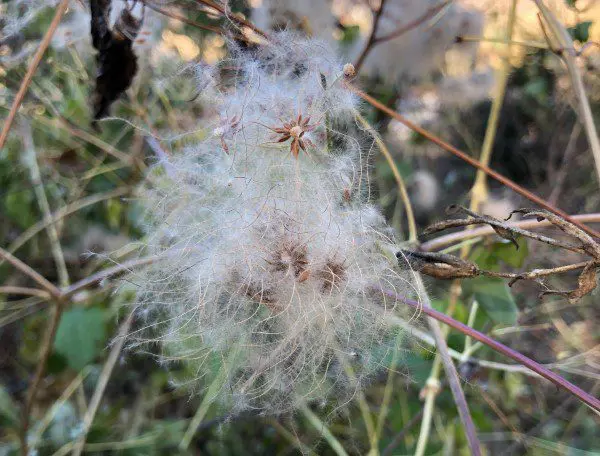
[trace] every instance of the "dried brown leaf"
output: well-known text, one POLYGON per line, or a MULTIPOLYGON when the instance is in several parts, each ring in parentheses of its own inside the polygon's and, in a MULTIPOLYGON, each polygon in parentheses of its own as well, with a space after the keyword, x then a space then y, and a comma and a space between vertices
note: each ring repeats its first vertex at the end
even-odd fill
POLYGON ((481 272, 477 266, 472 263, 451 255, 441 253, 423 252, 419 252, 407 250, 402 250, 397 253, 398 260, 407 260, 411 267, 424 274, 440 279, 472 278, 478 276, 481 272))
POLYGON ((540 297, 547 295, 560 295, 566 297, 570 303, 575 303, 581 299, 584 296, 591 293, 597 287, 597 270, 600 264, 591 261, 582 271, 578 279, 578 288, 566 291, 556 290, 545 291, 540 294, 540 297))

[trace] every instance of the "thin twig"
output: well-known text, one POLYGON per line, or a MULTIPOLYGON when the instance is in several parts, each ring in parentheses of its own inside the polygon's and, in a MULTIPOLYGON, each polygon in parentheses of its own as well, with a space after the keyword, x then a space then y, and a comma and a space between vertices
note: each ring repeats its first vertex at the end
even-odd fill
MULTIPOLYGON (((420 249, 424 251, 436 251, 462 241, 479 237, 498 234, 490 227, 486 226, 470 230, 465 230, 441 236, 421 244, 420 249)), ((525 229, 540 228, 550 226, 550 222, 546 220, 541 221, 531 220, 523 220, 516 222, 507 222, 507 225, 513 228, 525 229)), ((571 215, 570 218, 581 223, 600 223, 600 213, 593 213, 589 214, 571 215)))
POLYGON ((537 49, 542 49, 546 50, 549 49, 547 44, 530 41, 508 40, 504 38, 493 38, 489 37, 461 35, 456 38, 457 42, 480 42, 513 45, 536 48, 537 49))
MULTIPOLYGON (((474 350, 472 349, 467 353, 470 361, 474 362, 479 367, 495 370, 518 373, 537 378, 542 377, 528 368, 520 364, 508 364, 476 358, 470 356, 474 350)), ((410 325, 403 320, 397 317, 390 317, 390 322, 399 326, 407 330, 413 336, 425 343, 433 347, 436 345, 435 341, 429 333, 420 330, 410 325)), ((543 366, 549 369, 558 369, 567 372, 571 372, 570 362, 583 357, 588 354, 582 353, 558 362, 543 364, 543 366)), ((459 362, 463 362, 464 354, 449 347, 449 352, 452 358, 459 362)), ((593 378, 593 373, 583 371, 573 372, 574 373, 589 378, 593 378)))
POLYGON ((241 27, 246 27, 248 28, 262 37, 268 40, 270 39, 268 34, 256 26, 252 23, 235 14, 230 14, 224 7, 217 3, 212 0, 194 0, 196 3, 204 5, 217 11, 223 16, 236 24, 241 27))
MULTIPOLYGON (((202 24, 170 11, 160 8, 148 1, 144 1, 144 4, 149 8, 163 15, 199 29, 216 33, 220 35, 228 35, 227 31, 220 27, 208 24, 202 24)), ((243 35, 235 35, 234 39, 241 41, 244 41, 248 43, 252 43, 252 41, 247 37, 243 35)))
POLYGON ((371 105, 387 114, 445 150, 458 157, 472 166, 483 171, 491 177, 526 198, 553 213, 559 215, 580 228, 590 235, 600 238, 600 234, 594 230, 569 217, 565 212, 550 205, 546 201, 527 190, 490 168, 482 164, 458 149, 439 138, 423 128, 415 124, 356 87, 348 83, 347 86, 360 97, 371 105))
POLYGON ((397 38, 407 33, 416 28, 437 14, 454 0, 447 0, 431 7, 420 16, 407 24, 385 35, 377 37, 378 28, 383 10, 385 0, 382 0, 380 7, 376 12, 373 20, 373 24, 371 32, 364 47, 354 65, 357 75, 359 71, 371 50, 378 44, 397 38))
POLYGON ((69 0, 62 0, 55 10, 55 14, 51 22, 47 31, 39 45, 38 49, 33 58, 29 66, 26 74, 16 95, 8 115, 4 122, 2 130, 0 134, 0 151, 4 146, 16 115, 34 75, 51 40, 69 4, 69 0))
POLYGON ((46 291, 35 288, 31 288, 14 286, 0 286, 0 294, 4 294, 7 295, 11 294, 29 296, 33 296, 38 297, 42 299, 49 299, 51 295, 46 291))
MULTIPOLYGON (((511 50, 511 45, 508 44, 506 54, 502 60, 502 64, 496 73, 496 88, 487 122, 482 148, 479 158, 479 162, 485 167, 489 167, 498 126, 500 118, 500 112, 503 105, 511 66, 510 62, 511 50)), ((473 186, 471 190, 471 195, 470 210, 479 212, 481 204, 487 199, 487 190, 486 175, 483 170, 478 169, 473 186)), ((506 33, 506 39, 509 44, 512 39, 516 18, 517 0, 512 0, 509 15, 506 33)), ((468 252, 469 247, 467 246, 465 252, 468 252)))
POLYGON ((62 248, 54 220, 53 221, 50 207, 43 184, 40 171, 36 152, 30 127, 27 121, 23 121, 23 137, 25 161, 30 171, 31 179, 41 212, 48 236, 50 242, 51 250, 56 266, 61 287, 67 287, 70 281, 62 248))
POLYGON ((373 137, 379 149, 386 159, 394 175, 397 185, 400 199, 404 204, 404 208, 407 216, 409 236, 408 238, 409 242, 415 242, 417 239, 417 230, 412 205, 403 179, 396 165, 392 156, 384 142, 377 132, 368 122, 363 116, 356 112, 355 115, 357 119, 362 125, 373 137))
POLYGON ((417 414, 412 417, 408 423, 396 434, 392 440, 386 447, 382 453, 382 456, 387 456, 391 455, 394 450, 398 447, 405 436, 414 426, 420 422, 423 416, 424 412, 422 408, 417 414))
POLYGON ((40 274, 19 259, 15 257, 10 253, 0 247, 0 259, 5 260, 18 270, 28 276, 37 283, 53 297, 58 299, 61 295, 61 291, 53 284, 46 279, 40 274))
MULTIPOLYGON (((464 394, 456 368, 449 354, 446 338, 441 329, 438 322, 433 318, 429 318, 428 322, 435 340, 438 353, 446 374, 446 378, 450 387, 453 397, 458 409, 459 416, 461 420, 471 454, 476 456, 481 455, 481 450, 475 427, 469 411, 468 405, 464 394)), ((426 444, 428 437, 430 427, 431 417, 435 400, 440 387, 439 382, 436 377, 429 377, 434 382, 428 390, 425 412, 423 418, 424 423, 415 454, 420 455, 424 454, 426 444)), ((432 309, 420 275, 416 274, 415 277, 420 296, 423 296, 422 308, 432 309)))
POLYGON ((133 311, 121 325, 117 334, 115 343, 112 348, 110 353, 104 365, 88 408, 83 419, 83 427, 82 432, 72 452, 73 456, 79 456, 83 450, 87 436, 99 406, 109 379, 116 363, 130 328, 133 321, 133 311))
POLYGON ((430 307, 425 307, 420 303, 400 295, 391 290, 381 289, 376 290, 381 292, 411 307, 416 309, 437 320, 486 345, 492 349, 514 360, 530 369, 551 382, 560 388, 565 390, 576 397, 596 411, 600 412, 600 400, 594 397, 568 381, 561 376, 551 371, 535 361, 480 332, 430 307))
MULTIPOLYGON (((109 199, 122 196, 130 192, 129 187, 120 187, 118 189, 103 193, 91 195, 81 199, 59 209, 52 214, 50 221, 43 220, 31 226, 16 239, 12 243, 8 248, 8 252, 13 254, 21 247, 37 234, 46 228, 48 222, 57 222, 65 217, 86 207, 109 199)), ((4 263, 0 257, 0 266, 4 263)))
POLYGON ((454 1, 452 0, 447 0, 439 3, 431 7, 424 13, 419 17, 404 26, 403 26, 398 29, 383 36, 376 37, 375 42, 377 44, 397 38, 410 31, 416 28, 422 24, 435 16, 447 6, 454 1))
POLYGON ((368 54, 375 43, 376 35, 379 25, 380 19, 382 15, 384 8, 386 0, 381 0, 380 5, 374 16, 372 28, 370 34, 364 47, 359 56, 354 64, 354 67, 357 75, 368 54))
POLYGON ((334 452, 339 456, 348 456, 348 454, 345 450, 341 444, 335 437, 324 423, 310 410, 306 404, 302 402, 299 407, 302 412, 309 422, 323 437, 328 443, 334 452))
POLYGON ((28 388, 24 406, 22 412, 22 419, 20 432, 21 448, 21 452, 23 456, 28 456, 28 448, 27 435, 29 427, 31 410, 36 398, 39 385, 46 370, 48 360, 50 356, 59 324, 63 313, 65 301, 59 297, 54 303, 52 317, 47 327, 42 345, 41 351, 33 378, 28 388))
POLYGON ((158 255, 129 261, 113 267, 105 269, 83 279, 63 289, 61 296, 67 298, 71 296, 75 293, 90 286, 94 285, 106 279, 125 272, 131 272, 131 268, 142 266, 150 264, 158 259, 158 255))

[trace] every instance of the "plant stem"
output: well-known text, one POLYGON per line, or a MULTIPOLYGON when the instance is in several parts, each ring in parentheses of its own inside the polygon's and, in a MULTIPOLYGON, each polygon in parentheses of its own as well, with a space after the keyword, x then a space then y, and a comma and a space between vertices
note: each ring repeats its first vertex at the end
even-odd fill
POLYGON ((472 166, 482 170, 491 177, 519 194, 549 211, 564 218, 580 228, 587 233, 595 237, 600 238, 600 234, 594 230, 569 217, 564 211, 560 210, 549 204, 543 199, 537 196, 490 168, 481 163, 460 150, 434 135, 425 129, 410 121, 403 116, 389 108, 379 101, 351 84, 347 83, 347 87, 368 103, 385 113, 414 131, 420 134, 438 146, 458 157, 472 166))
POLYGON ((376 36, 379 25, 380 19, 384 9, 385 0, 381 0, 379 7, 374 16, 372 28, 368 39, 361 53, 354 64, 354 67, 357 75, 362 66, 368 54, 374 45, 375 44, 376 36))
POLYGON ((25 120, 23 128, 23 140, 25 148, 24 155, 26 163, 30 171, 31 180, 43 217, 43 222, 46 228, 51 247, 51 251, 55 262, 61 287, 65 287, 69 285, 69 277, 61 245, 55 223, 52 218, 51 210, 44 188, 38 163, 37 156, 29 124, 25 120))
MULTIPOLYGON (((500 116, 500 112, 503 104, 510 70, 511 42, 513 34, 518 0, 512 0, 509 15, 507 28, 505 37, 507 42, 507 52, 502 61, 501 66, 496 73, 496 92, 494 96, 487 124, 479 162, 486 167, 489 166, 500 116)), ((478 212, 482 203, 487 199, 486 173, 482 169, 478 169, 474 184, 471 190, 471 195, 470 210, 478 212)), ((468 253, 468 247, 462 251, 468 253)))
POLYGON ((38 388, 46 369, 47 364, 52 348, 56 334, 64 308, 65 301, 60 296, 54 303, 52 317, 47 327, 42 345, 41 351, 33 378, 28 388, 22 413, 22 418, 20 434, 21 446, 21 452, 23 456, 28 456, 28 451, 27 435, 29 427, 31 410, 36 398, 38 388))
POLYGON ((408 238, 409 242, 417 242, 417 231, 413 208, 403 179, 389 150, 380 136, 377 132, 360 113, 356 112, 355 114, 356 118, 361 124, 373 137, 378 147, 386 159, 392 171, 398 187, 398 191, 400 199, 403 202, 407 217, 408 223, 409 236, 408 238))
POLYGON ((24 98, 28 88, 44 54, 49 45, 54 34, 69 4, 69 0, 61 0, 60 4, 56 8, 54 16, 47 31, 39 45, 38 49, 33 58, 29 66, 25 76, 16 95, 8 115, 4 122, 2 130, 0 134, 0 151, 4 146, 14 120, 21 104, 24 98))
POLYGON ((567 391, 598 412, 600 412, 600 400, 592 396, 567 380, 561 376, 551 371, 535 361, 480 332, 432 308, 424 306, 420 303, 397 294, 393 291, 379 288, 377 290, 410 306, 478 341, 486 345, 492 349, 508 357, 525 366, 554 384, 561 389, 567 391))
POLYGON ((300 410, 304 415, 312 426, 318 431, 328 443, 334 452, 339 456, 349 456, 339 441, 335 437, 328 428, 307 406, 303 401, 300 405, 300 410))
MULTIPOLYGON (((420 248, 425 251, 436 251, 453 244, 466 240, 482 236, 496 235, 496 233, 491 227, 487 226, 469 230, 465 230, 441 236, 421 244, 420 248)), ((541 221, 533 220, 524 220, 516 222, 506 222, 508 226, 521 229, 527 229, 547 227, 552 224, 546 220, 541 221)), ((570 218, 581 223, 600 223, 600 213, 593 213, 589 214, 571 215, 570 218)))
MULTIPOLYGON (((474 424, 472 420, 456 368, 452 361, 446 341, 447 332, 442 331, 437 321, 429 317, 428 322, 434 338, 438 352, 424 390, 425 394, 425 407, 419 439, 415 454, 420 456, 424 454, 429 437, 435 401, 441 387, 439 382, 440 366, 443 365, 446 377, 458 409, 471 454, 477 456, 481 454, 480 445, 474 424)), ((423 297, 422 308, 432 309, 420 275, 415 274, 416 282, 419 295, 423 297)))
MULTIPOLYGON (((558 20, 552 12, 544 4, 541 0, 534 0, 546 22, 549 26, 553 36, 558 41, 560 53, 567 67, 572 82, 573 88, 579 104, 579 115, 581 116, 595 164, 598 183, 600 185, 600 140, 594 123, 594 119, 586 93, 581 74, 576 62, 576 58, 573 54, 573 41, 566 29, 558 20)), ((548 43, 551 47, 553 43, 548 43)))
POLYGON ((112 348, 110 353, 104 365, 88 408, 83 419, 83 427, 82 434, 76 442, 72 454, 74 456, 79 456, 83 450, 85 442, 93 421, 98 409, 109 379, 116 363, 130 328, 133 321, 133 311, 121 325, 117 334, 115 343, 112 348))
POLYGON ((0 247, 0 260, 5 260, 18 270, 28 276, 37 283, 54 298, 58 298, 61 296, 61 292, 58 288, 29 266, 19 259, 15 257, 10 253, 0 247))

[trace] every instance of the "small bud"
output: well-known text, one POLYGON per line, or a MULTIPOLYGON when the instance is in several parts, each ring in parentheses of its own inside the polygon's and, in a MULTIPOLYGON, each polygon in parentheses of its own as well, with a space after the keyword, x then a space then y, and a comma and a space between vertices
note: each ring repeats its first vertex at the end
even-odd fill
POLYGON ((343 74, 345 79, 351 79, 355 77, 356 73, 356 71, 354 65, 350 63, 348 63, 343 66, 343 74))

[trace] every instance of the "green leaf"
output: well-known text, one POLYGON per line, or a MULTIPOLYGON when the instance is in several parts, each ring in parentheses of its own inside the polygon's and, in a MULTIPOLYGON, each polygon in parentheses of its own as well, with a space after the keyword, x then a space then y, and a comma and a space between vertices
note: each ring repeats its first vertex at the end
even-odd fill
POLYGON ((107 209, 107 220, 110 228, 114 229, 118 229, 122 215, 123 211, 123 204, 116 199, 112 199, 107 201, 106 205, 107 209))
POLYGON ((27 228, 34 224, 36 220, 33 210, 33 204, 34 200, 33 193, 27 189, 14 189, 10 188, 4 199, 4 207, 6 216, 22 228, 27 228))
POLYGON ((483 269, 495 271, 499 269, 499 262, 501 261, 509 266, 516 268, 522 267, 528 254, 528 246, 525 238, 520 237, 517 239, 518 249, 509 241, 502 241, 496 242, 490 245, 482 246, 477 247, 473 252, 470 259, 483 269))
POLYGON ((524 262, 528 255, 528 247, 527 240, 521 236, 517 241, 519 248, 517 249, 511 242, 507 241, 495 243, 492 248, 494 256, 509 266, 515 268, 519 268, 523 266, 524 262))
POLYGON ((592 21, 583 21, 585 22, 580 22, 573 27, 568 28, 567 30, 574 40, 584 43, 589 40, 589 30, 592 24, 592 21))
POLYGON ((484 311, 495 323, 507 325, 513 325, 517 322, 518 309, 509 288, 502 279, 484 277, 480 277, 463 283, 469 293, 475 298, 484 311))
POLYGON ((95 359, 104 346, 106 339, 106 335, 104 317, 104 312, 96 308, 83 309, 79 308, 75 308, 66 312, 61 320, 56 336, 54 346, 54 350, 66 358, 68 366, 76 370, 80 370, 95 359))

